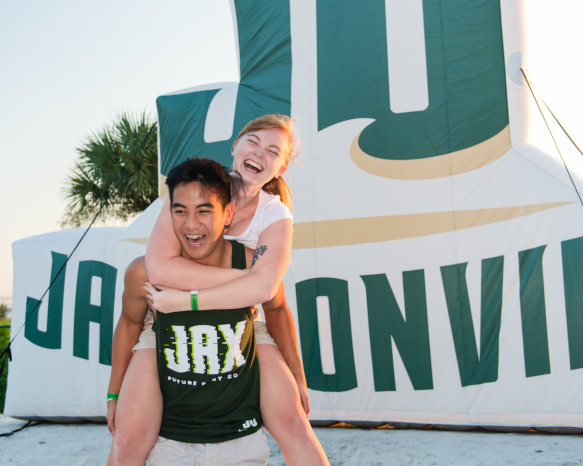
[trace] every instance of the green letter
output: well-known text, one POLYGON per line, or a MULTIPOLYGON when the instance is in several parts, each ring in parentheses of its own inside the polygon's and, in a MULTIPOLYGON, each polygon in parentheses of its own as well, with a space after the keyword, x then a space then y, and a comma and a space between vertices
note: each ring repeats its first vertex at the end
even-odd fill
POLYGON ((500 6, 500 0, 487 0, 470 4, 467 0, 423 1, 423 21, 425 33, 426 59, 429 106, 425 110, 394 114, 390 109, 389 48, 407 48, 407 43, 387 43, 386 1, 380 0, 361 2, 350 0, 317 0, 317 47, 318 131, 337 123, 358 118, 369 118, 374 121, 362 131, 358 142, 363 151, 373 157, 394 160, 409 160, 437 156, 472 147, 496 135, 508 125, 507 97, 500 6), (422 127, 424 137, 413 137, 422 127))
POLYGON ((546 245, 536 248, 519 252, 520 296, 524 355, 526 376, 530 377, 551 373, 548 347, 548 343, 542 262, 543 255, 546 245))
POLYGON ((366 289, 371 350, 376 391, 396 391, 391 341, 391 337, 397 347, 414 388, 420 390, 433 388, 424 275, 424 270, 403 272, 403 282, 406 320, 403 317, 386 276, 382 274, 362 276, 366 289))
POLYGON ((89 356, 89 327, 91 321, 100 324, 100 339, 99 362, 103 364, 111 365, 111 348, 113 328, 113 313, 117 270, 113 267, 100 261, 81 261, 79 265, 75 304, 74 334, 73 355, 87 360, 89 356), (91 286, 93 277, 101 277, 100 305, 91 304, 91 286))
POLYGON ((498 377, 499 339, 501 320, 503 268, 503 256, 482 260, 481 295, 480 356, 478 356, 466 278, 466 271, 467 263, 458 264, 441 267, 441 272, 456 354, 462 386, 476 385, 496 381, 498 377))
POLYGON ((583 368, 583 237, 580 237, 562 242, 562 251, 564 290, 566 311, 568 337, 570 361, 570 366, 572 370, 583 368))
POLYGON ((158 97, 157 104, 159 119, 160 162, 162 174, 167 174, 172 167, 195 154, 202 157, 207 157, 226 165, 231 165, 231 150, 238 133, 248 121, 263 115, 272 113, 291 114, 291 75, 292 65, 289 1, 262 1, 259 8, 256 2, 233 1, 236 12, 240 73, 240 82, 236 91, 236 107, 234 113, 234 121, 228 123, 233 127, 229 139, 207 142, 205 138, 206 120, 213 100, 220 89, 200 90, 188 93, 167 95, 158 97))
POLYGON ((319 391, 346 391, 357 387, 356 375, 351 333, 350 312, 348 297, 348 283, 344 280, 329 278, 315 278, 296 283, 297 309, 302 351, 308 387, 319 391), (336 374, 324 374, 322 366, 316 300, 320 296, 326 296, 329 300, 329 304, 333 351, 336 374))
POLYGON ((62 319, 65 278, 67 256, 59 253, 51 252, 52 257, 52 261, 49 296, 48 302, 47 326, 46 331, 39 330, 39 309, 42 301, 27 296, 26 308, 25 327, 25 337, 33 343, 44 348, 57 349, 61 348, 62 319))

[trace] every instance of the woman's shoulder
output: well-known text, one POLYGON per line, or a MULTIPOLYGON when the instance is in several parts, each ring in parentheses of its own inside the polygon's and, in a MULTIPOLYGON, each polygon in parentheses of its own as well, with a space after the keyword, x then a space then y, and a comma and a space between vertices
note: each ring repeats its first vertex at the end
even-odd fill
POLYGON ((287 206, 281 202, 280 197, 277 195, 271 194, 261 190, 259 196, 259 200, 256 212, 258 214, 265 218, 277 217, 277 220, 286 218, 293 219, 291 212, 287 206))

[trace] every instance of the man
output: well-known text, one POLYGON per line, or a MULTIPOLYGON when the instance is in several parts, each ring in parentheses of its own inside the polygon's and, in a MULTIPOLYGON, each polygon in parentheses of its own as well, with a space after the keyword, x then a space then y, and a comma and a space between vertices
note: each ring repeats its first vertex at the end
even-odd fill
MULTIPOLYGON (((159 379, 163 398, 163 411, 160 435, 149 457, 151 466, 162 464, 199 464, 266 464, 269 451, 262 429, 259 401, 259 373, 251 309, 204 311, 185 311, 167 314, 157 313, 155 324, 159 379)), ((171 170, 168 177, 174 231, 181 244, 181 256, 209 266, 243 268, 252 261, 253 251, 237 243, 223 239, 223 230, 230 222, 234 213, 234 204, 230 201, 231 179, 222 166, 208 159, 189 159, 171 170)), ((143 258, 138 258, 128 267, 125 278, 124 307, 144 312, 147 307, 146 292, 139 291, 147 277, 143 258)))

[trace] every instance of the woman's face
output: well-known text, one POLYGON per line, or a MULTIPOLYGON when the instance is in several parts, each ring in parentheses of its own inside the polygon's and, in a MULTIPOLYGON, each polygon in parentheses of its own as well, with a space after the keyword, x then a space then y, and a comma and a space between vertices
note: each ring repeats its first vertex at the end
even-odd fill
POLYGON ((241 174, 244 184, 247 186, 253 185, 262 186, 273 178, 278 177, 286 170, 289 156, 289 140, 287 135, 283 130, 276 128, 272 128, 249 132, 240 137, 234 146, 233 155, 234 157, 233 168, 241 174))

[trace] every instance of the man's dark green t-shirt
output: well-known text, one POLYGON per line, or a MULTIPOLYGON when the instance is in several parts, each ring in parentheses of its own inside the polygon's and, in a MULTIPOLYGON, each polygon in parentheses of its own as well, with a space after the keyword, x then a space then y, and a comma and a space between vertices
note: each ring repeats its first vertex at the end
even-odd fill
MULTIPOLYGON (((259 370, 253 326, 253 318, 250 308, 228 310, 196 311, 191 310, 167 314, 157 313, 155 325, 158 369, 163 399, 163 416, 160 436, 173 440, 190 443, 215 443, 245 436, 255 432, 262 426, 260 411, 259 370)), ((244 246, 232 240, 232 268, 245 268, 246 263, 244 246)))

